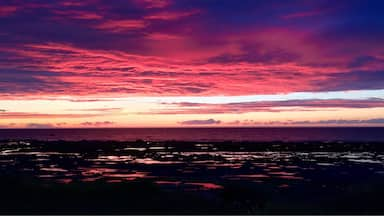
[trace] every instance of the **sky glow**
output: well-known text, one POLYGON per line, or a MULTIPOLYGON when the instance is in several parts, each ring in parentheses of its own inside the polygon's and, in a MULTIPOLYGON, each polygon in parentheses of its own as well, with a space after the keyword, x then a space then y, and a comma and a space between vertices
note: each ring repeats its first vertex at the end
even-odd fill
POLYGON ((384 5, 383 1, 364 1, 360 0, 338 1, 317 1, 193 0, 140 0, 118 1, 90 0, 81 1, 63 0, 54 1, 30 0, 0 1, 0 128, 132 127, 178 127, 201 126, 219 127, 264 126, 384 126, 384 5))

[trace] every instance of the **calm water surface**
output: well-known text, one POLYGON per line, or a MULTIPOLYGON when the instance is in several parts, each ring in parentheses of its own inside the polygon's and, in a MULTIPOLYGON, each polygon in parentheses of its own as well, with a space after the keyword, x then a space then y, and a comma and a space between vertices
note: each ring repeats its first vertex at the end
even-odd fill
POLYGON ((0 130, 0 139, 28 139, 51 140, 107 140, 134 141, 139 139, 155 141, 173 140, 184 141, 223 141, 227 140, 236 141, 324 141, 333 141, 337 140, 348 141, 384 141, 384 128, 373 128, 368 128, 155 128, 105 129, 4 129, 0 130))

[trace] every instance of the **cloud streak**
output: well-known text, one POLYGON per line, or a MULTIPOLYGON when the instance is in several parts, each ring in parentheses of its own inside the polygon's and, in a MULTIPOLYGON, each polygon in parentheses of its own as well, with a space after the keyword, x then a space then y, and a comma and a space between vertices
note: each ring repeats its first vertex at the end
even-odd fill
POLYGON ((384 107, 384 99, 372 98, 374 99, 360 100, 330 99, 326 100, 315 99, 303 100, 270 101, 245 102, 237 103, 216 104, 183 102, 177 103, 162 103, 166 106, 150 112, 143 112, 140 114, 170 114, 168 115, 177 114, 217 114, 234 113, 263 112, 272 112, 295 111, 314 111, 326 108, 351 108, 355 109, 368 108, 377 108, 384 107))
POLYGON ((34 123, 30 123, 26 125, 27 128, 38 129, 54 128, 55 126, 52 124, 48 124, 34 123))
POLYGON ((115 123, 110 121, 96 122, 87 122, 89 121, 80 123, 81 126, 90 127, 106 127, 114 125, 115 123))
POLYGON ((292 120, 284 121, 268 121, 264 122, 255 120, 238 120, 226 123, 227 125, 246 126, 253 126, 257 125, 268 126, 322 126, 336 126, 334 125, 343 126, 348 126, 348 125, 352 126, 363 125, 380 126, 384 125, 384 118, 376 118, 372 119, 334 119, 326 120, 312 121, 308 120, 304 121, 296 121, 292 120))
POLYGON ((91 114, 85 113, 87 114, 77 114, 73 113, 69 114, 58 114, 46 113, 26 112, 11 112, 5 111, 7 112, 0 112, 0 117, 3 119, 32 119, 36 118, 43 119, 66 118, 88 118, 101 116, 105 115, 105 113, 91 114))
POLYGON ((209 119, 205 119, 207 120, 188 120, 179 122, 179 124, 184 125, 216 125, 221 123, 221 121, 219 120, 209 119))

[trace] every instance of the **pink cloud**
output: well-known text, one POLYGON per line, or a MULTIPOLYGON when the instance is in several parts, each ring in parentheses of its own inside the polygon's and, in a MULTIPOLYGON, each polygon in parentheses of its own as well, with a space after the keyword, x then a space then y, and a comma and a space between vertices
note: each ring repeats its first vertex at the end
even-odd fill
POLYGON ((98 20, 103 19, 103 16, 94 12, 83 11, 75 10, 54 10, 53 12, 61 17, 55 17, 55 19, 66 18, 78 19, 83 20, 98 20))
POLYGON ((173 20, 180 19, 186 17, 187 17, 201 13, 201 11, 199 10, 192 10, 190 11, 181 11, 173 12, 169 11, 156 13, 146 16, 145 19, 162 20, 173 20))
POLYGON ((1 118, 4 119, 20 119, 39 118, 45 118, 49 119, 54 118, 86 118, 100 116, 105 115, 103 114, 57 114, 38 113, 32 112, 1 112, 0 115, 1 118))
POLYGON ((305 11, 293 13, 286 15, 282 16, 283 19, 288 19, 299 18, 315 16, 322 14, 326 12, 325 10, 314 10, 310 11, 305 11))
MULTIPOLYGON (((174 96, 179 95, 224 95, 268 94, 310 91, 322 91, 330 89, 342 90, 350 86, 358 88, 363 79, 371 80, 375 76, 378 84, 369 82, 377 87, 380 83, 380 74, 372 71, 371 65, 361 64, 352 70, 367 69, 367 72, 354 72, 347 66, 314 66, 297 62, 269 62, 265 60, 258 62, 247 61, 248 56, 239 56, 245 60, 231 61, 227 60, 213 59, 222 54, 231 53, 230 57, 242 54, 237 50, 226 46, 215 49, 199 47, 195 47, 190 43, 191 50, 182 51, 188 47, 182 46, 172 49, 170 44, 156 42, 162 46, 165 53, 157 53, 156 55, 140 54, 115 50, 89 49, 62 43, 28 44, 21 47, 4 47, 0 49, 4 53, 9 53, 11 57, 5 62, 0 62, 0 67, 9 70, 28 70, 28 77, 41 83, 38 88, 45 85, 54 91, 50 91, 50 95, 73 95, 75 91, 77 96, 93 96, 162 95, 174 96), (41 74, 41 70, 47 72, 41 74), (174 53, 168 54, 169 50, 174 53)), ((183 44, 187 44, 188 39, 182 37, 176 40, 171 40, 173 45, 177 46, 179 41, 183 44)), ((2 80, 14 79, 15 74, 3 74, 2 80)), ((41 95, 49 96, 42 88, 41 95)), ((5 83, 3 88, 12 88, 5 83)), ((265 58, 261 53, 259 58, 265 58)), ((270 44, 274 41, 270 38, 270 44)))
POLYGON ((166 106, 146 113, 139 113, 141 114, 163 114, 167 115, 180 114, 213 114, 234 113, 241 114, 239 113, 258 112, 278 112, 290 110, 299 111, 312 111, 321 108, 367 108, 384 107, 384 99, 351 100, 333 99, 323 100, 298 100, 276 101, 245 102, 241 103, 216 104, 194 103, 180 103, 162 104, 166 106))
POLYGON ((156 33, 152 33, 147 36, 147 38, 148 38, 152 40, 178 40, 183 39, 183 37, 175 34, 156 33))
POLYGON ((170 5, 171 3, 171 1, 169 0, 135 0, 136 4, 144 7, 145 8, 149 9, 164 8, 170 5))
POLYGON ((71 7, 78 7, 83 6, 87 3, 83 3, 87 1, 80 1, 82 2, 76 1, 71 1, 67 0, 65 1, 61 1, 60 4, 64 6, 71 7))
POLYGON ((106 112, 110 113, 119 112, 123 109, 121 108, 109 108, 103 107, 105 108, 93 108, 77 109, 67 109, 70 111, 78 111, 93 112, 97 112, 108 113, 106 112))
POLYGON ((145 21, 141 20, 107 20, 109 21, 105 21, 95 26, 96 29, 105 30, 113 32, 120 32, 132 30, 145 28, 147 24, 146 23, 145 21))
POLYGON ((16 12, 19 8, 16 6, 6 6, 2 5, 4 6, 0 6, 0 17, 3 16, 8 16, 16 12))

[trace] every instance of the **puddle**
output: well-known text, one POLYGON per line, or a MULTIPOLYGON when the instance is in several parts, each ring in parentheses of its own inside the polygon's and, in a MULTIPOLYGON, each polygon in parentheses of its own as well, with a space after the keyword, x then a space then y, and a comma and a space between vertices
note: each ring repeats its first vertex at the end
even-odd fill
POLYGON ((105 168, 80 168, 81 172, 82 175, 85 176, 102 175, 104 173, 112 173, 117 172, 117 169, 105 168))
POLYGON ((181 181, 155 181, 156 184, 160 184, 171 185, 176 185, 176 186, 181 184, 181 181))
POLYGON ((50 167, 46 167, 48 168, 43 168, 39 169, 42 171, 55 172, 68 172, 68 170, 60 168, 50 167))
POLYGON ((154 164, 180 164, 184 162, 179 161, 163 161, 155 160, 151 158, 144 158, 142 159, 135 159, 133 162, 141 164, 153 165, 154 164))
POLYGON ((56 181, 59 183, 68 184, 72 182, 74 180, 70 179, 57 179, 56 181))
POLYGON ((302 180, 305 178, 296 176, 288 175, 282 175, 280 176, 274 176, 274 177, 283 179, 292 180, 302 180))
POLYGON ((289 176, 293 176, 297 174, 295 173, 293 173, 281 171, 282 172, 268 172, 268 174, 274 175, 289 176))
POLYGON ((130 148, 125 148, 122 150, 135 151, 144 151, 147 149, 145 148, 134 148, 128 147, 130 148))
POLYGON ((322 166, 335 166, 335 164, 329 163, 316 163, 317 165, 322 166))
POLYGON ((106 173, 102 176, 104 177, 115 178, 122 178, 120 179, 127 178, 144 178, 151 177, 147 175, 150 173, 141 172, 137 172, 135 173, 106 173))
POLYGON ((263 174, 244 174, 242 175, 237 175, 225 176, 223 177, 230 178, 240 178, 238 179, 248 178, 252 179, 253 178, 270 178, 270 176, 263 174))
POLYGON ((200 189, 206 190, 223 189, 224 187, 220 185, 212 183, 204 183, 192 182, 188 182, 190 183, 185 183, 185 185, 191 185, 200 187, 200 189))
POLYGON ((369 163, 380 164, 384 164, 382 161, 367 159, 349 159, 348 161, 359 163, 369 163))

